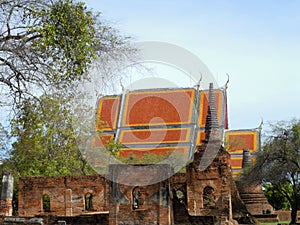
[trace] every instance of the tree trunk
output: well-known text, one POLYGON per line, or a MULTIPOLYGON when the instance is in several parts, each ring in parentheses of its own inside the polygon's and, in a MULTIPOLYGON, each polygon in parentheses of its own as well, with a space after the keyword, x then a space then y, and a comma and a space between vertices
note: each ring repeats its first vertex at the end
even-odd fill
POLYGON ((293 183, 295 183, 295 184, 293 188, 293 200, 291 206, 292 207, 291 214, 291 223, 289 224, 296 224, 297 222, 297 211, 299 203, 300 197, 299 199, 298 190, 298 181, 293 183))
POLYGON ((291 216, 291 220, 290 224, 296 224, 297 220, 297 201, 295 201, 292 205, 291 216))

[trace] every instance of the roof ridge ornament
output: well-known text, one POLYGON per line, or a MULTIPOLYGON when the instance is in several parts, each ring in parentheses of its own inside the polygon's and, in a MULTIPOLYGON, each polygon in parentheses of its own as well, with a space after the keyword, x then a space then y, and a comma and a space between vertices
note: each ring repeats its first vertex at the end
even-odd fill
POLYGON ((119 83, 120 81, 120 85, 123 93, 125 90, 125 88, 122 82, 122 79, 120 79, 119 83))
POLYGON ((263 119, 262 117, 261 120, 261 121, 258 127, 259 130, 262 130, 263 124, 264 124, 263 119))
POLYGON ((229 78, 230 78, 229 74, 227 73, 226 72, 227 78, 227 80, 224 86, 225 86, 225 90, 226 89, 228 88, 228 84, 230 80, 229 78))
POLYGON ((203 76, 201 72, 199 72, 201 76, 197 84, 197 88, 199 91, 200 87, 200 86, 203 76))

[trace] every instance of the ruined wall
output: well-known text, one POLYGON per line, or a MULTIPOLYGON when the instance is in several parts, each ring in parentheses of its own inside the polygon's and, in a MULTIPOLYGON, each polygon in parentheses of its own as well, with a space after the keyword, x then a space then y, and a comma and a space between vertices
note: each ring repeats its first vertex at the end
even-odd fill
POLYGON ((263 192, 261 183, 259 182, 252 182, 250 185, 248 181, 244 183, 240 181, 241 182, 237 182, 237 186, 239 191, 239 193, 247 209, 252 215, 273 214, 274 212, 273 208, 268 202, 263 192))
POLYGON ((198 165, 205 160, 201 151, 196 153, 194 161, 186 166, 186 173, 176 174, 169 178, 172 169, 166 165, 151 165, 145 166, 122 165, 111 165, 109 173, 110 177, 109 181, 99 175, 89 176, 43 177, 25 177, 20 179, 19 186, 19 216, 45 216, 49 215, 58 216, 66 216, 89 215, 93 212, 97 214, 101 212, 107 215, 108 221, 110 225, 124 224, 145 224, 149 225, 156 224, 166 225, 177 224, 187 224, 192 223, 205 224, 209 221, 210 224, 225 224, 231 220, 231 203, 232 179, 230 169, 230 159, 229 155, 221 149, 211 164, 206 170, 202 171, 198 165), (48 213, 43 207, 43 197, 45 194, 50 196, 50 209, 48 213), (85 198, 86 194, 91 194, 93 197, 92 209, 87 210, 85 198), (205 188, 212 187, 208 191, 205 197, 205 188), (139 193, 137 198, 134 201, 134 193, 139 193), (159 182, 156 178, 160 178, 159 182))
POLYGON ((206 155, 205 159, 202 151, 196 153, 194 162, 187 166, 187 183, 186 181, 187 188, 187 209, 190 216, 214 216, 217 224, 222 224, 232 219, 231 194, 230 179, 231 175, 230 164, 230 155, 221 149, 216 157, 212 155, 213 161, 204 171, 200 167, 200 163, 202 163, 206 160, 210 160, 210 156, 206 155))
POLYGON ((110 168, 110 173, 114 178, 110 188, 111 191, 109 207, 109 225, 126 224, 141 224, 152 225, 156 224, 165 225, 173 224, 173 218, 171 190, 169 179, 163 179, 157 183, 156 179, 152 182, 151 174, 156 174, 157 177, 165 178, 170 172, 170 168, 165 165, 137 166, 123 165, 112 165, 110 168), (139 198, 136 202, 135 196, 136 190, 139 190, 139 198))
POLYGON ((72 176, 50 177, 22 177, 19 181, 19 216, 31 216, 47 214, 62 216, 73 216, 95 211, 99 212, 108 211, 109 186, 104 178, 99 175, 92 176, 72 176), (45 196, 49 196, 50 202, 49 208, 45 208, 45 196), (89 208, 87 210, 87 204, 89 204, 89 208))
POLYGON ((4 171, 3 170, 2 179, 2 186, 0 204, 0 214, 3 215, 8 216, 12 216, 12 207, 13 189, 14 179, 12 174, 8 172, 4 171))

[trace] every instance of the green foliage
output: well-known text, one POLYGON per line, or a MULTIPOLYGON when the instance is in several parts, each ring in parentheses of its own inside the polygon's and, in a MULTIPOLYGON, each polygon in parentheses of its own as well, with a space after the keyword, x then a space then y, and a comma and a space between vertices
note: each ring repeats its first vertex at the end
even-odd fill
POLYGON ((105 143, 105 149, 110 152, 108 153, 113 156, 117 156, 117 155, 122 147, 123 145, 120 143, 116 141, 112 138, 110 140, 105 143))
POLYGON ((264 185, 264 193, 267 198, 269 203, 277 210, 283 209, 284 210, 288 210, 291 208, 287 196, 291 197, 292 195, 292 191, 293 191, 291 186, 289 183, 285 184, 283 184, 279 187, 280 186, 275 186, 269 183, 264 185))
MULTIPOLYGON (((86 80, 90 78, 87 72, 93 62, 97 59, 103 67, 107 66, 109 61, 111 66, 111 61, 120 61, 128 59, 132 52, 128 42, 128 38, 122 36, 119 32, 103 22, 99 14, 88 9, 84 1, 68 0, 54 0, 50 1, 44 0, 6 0, 0 2, 0 80, 1 92, 0 105, 10 103, 14 106, 24 99, 29 98, 33 96, 37 97, 45 93, 52 93, 58 90, 66 92, 72 90, 77 86, 79 81, 86 80)), ((105 81, 114 77, 106 73, 100 75, 105 81)))
POLYGON ((50 212, 51 207, 50 204, 50 196, 46 194, 44 195, 43 196, 43 208, 44 212, 50 212))
POLYGON ((142 155, 144 156, 139 156, 132 154, 126 157, 122 157, 118 155, 117 154, 116 159, 120 160, 122 162, 128 164, 137 165, 141 165, 162 164, 168 164, 172 166, 175 172, 179 171, 177 172, 185 173, 185 163, 182 157, 181 153, 173 152, 169 152, 165 154, 157 154, 149 153, 142 155))
POLYGON ((8 128, 5 128, 0 122, 0 159, 1 159, 0 163, 2 163, 2 159, 7 158, 8 156, 9 148, 8 144, 9 136, 7 129, 8 128))
POLYGON ((140 157, 136 155, 132 154, 127 157, 124 157, 118 156, 117 159, 124 163, 129 164, 135 165, 142 164, 157 164, 161 162, 167 158, 168 156, 168 154, 154 155, 156 154, 147 153, 149 154, 145 154, 141 157, 140 157))
POLYGON ((58 82, 65 81, 69 82, 75 80, 84 74, 92 60, 96 58, 96 50, 95 46, 99 45, 99 40, 95 38, 95 26, 97 16, 87 9, 87 8, 83 2, 76 2, 72 0, 56 0, 53 5, 47 8, 42 8, 31 15, 36 19, 40 18, 42 22, 39 26, 31 27, 31 29, 40 34, 41 37, 33 42, 33 50, 38 50, 45 53, 52 58, 50 61, 55 67, 57 71, 54 75, 53 80, 56 84, 60 84, 58 82))
MULTIPOLYGON (((297 209, 300 204, 300 120, 295 119, 290 121, 280 121, 271 125, 271 131, 267 138, 263 147, 263 151, 258 153, 258 154, 255 166, 249 170, 249 173, 243 178, 249 180, 262 180, 263 182, 272 184, 272 189, 280 193, 280 196, 284 197, 281 201, 287 200, 292 210, 291 213, 292 223, 296 222, 297 209)), ((273 193, 275 197, 277 193, 273 193)))
MULTIPOLYGON (((68 0, 8 0, 0 1, 0 84, 1 88, 0 106, 12 106, 15 111, 11 114, 15 117, 11 121, 11 131, 0 126, 0 139, 1 157, 5 156, 4 168, 15 173, 16 184, 18 176, 35 176, 39 175, 46 176, 82 174, 89 174, 94 173, 77 147, 78 142, 86 144, 86 134, 92 130, 83 129, 85 132, 83 136, 75 140, 75 134, 82 128, 74 127, 74 121, 87 117, 78 117, 81 109, 72 113, 70 100, 73 96, 80 81, 87 80, 91 78, 87 72, 92 62, 96 60, 105 68, 112 60, 121 61, 128 58, 131 52, 131 48, 128 44, 128 38, 124 38, 119 32, 103 22, 100 14, 88 10, 84 1, 68 0)), ((114 79, 114 76, 103 73, 100 78, 114 79)), ((116 147, 111 143, 109 147, 115 155, 116 147)), ((81 93, 76 93, 78 98, 81 93)))
POLYGON ((178 199, 180 203, 184 204, 185 200, 185 196, 183 192, 181 190, 177 190, 176 192, 176 196, 178 199))
POLYGON ((69 99, 65 99, 60 94, 50 96, 43 96, 40 100, 34 99, 24 101, 22 105, 19 105, 19 112, 16 117, 12 122, 12 136, 14 140, 13 147, 10 158, 6 164, 20 176, 36 176, 40 175, 45 176, 80 174, 86 174, 92 172, 79 150, 77 146, 72 119, 72 115, 68 105, 69 99))

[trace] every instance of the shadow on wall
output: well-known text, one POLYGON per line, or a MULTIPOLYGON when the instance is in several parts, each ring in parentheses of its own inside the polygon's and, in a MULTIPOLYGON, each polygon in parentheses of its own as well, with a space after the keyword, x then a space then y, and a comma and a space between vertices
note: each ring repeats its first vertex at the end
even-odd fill
POLYGON ((0 205, 0 215, 8 216, 12 216, 13 209, 12 207, 13 189, 14 179, 12 174, 8 172, 4 171, 3 170, 2 177, 2 183, 0 205))

